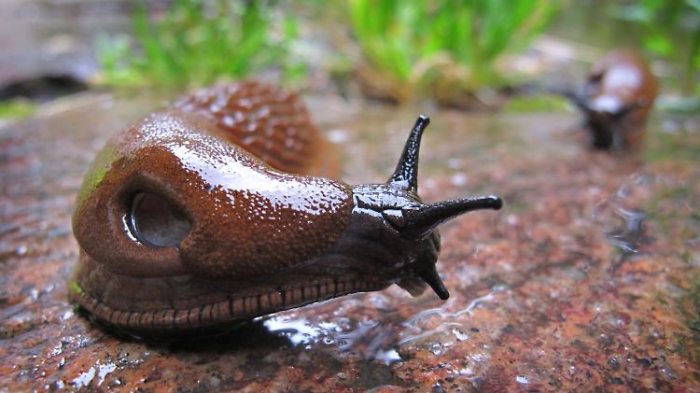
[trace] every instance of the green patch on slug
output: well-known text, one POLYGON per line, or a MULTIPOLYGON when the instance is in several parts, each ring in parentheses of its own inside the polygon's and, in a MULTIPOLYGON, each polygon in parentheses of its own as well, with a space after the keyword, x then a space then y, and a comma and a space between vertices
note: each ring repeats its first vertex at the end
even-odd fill
POLYGON ((80 286, 76 281, 71 281, 69 284, 69 290, 74 294, 78 295, 82 295, 83 294, 83 290, 80 286))
POLYGON ((81 206, 88 197, 104 179, 108 171, 112 164, 117 158, 117 154, 111 149, 106 147, 101 151, 99 152, 84 178, 78 197, 78 206, 81 206))

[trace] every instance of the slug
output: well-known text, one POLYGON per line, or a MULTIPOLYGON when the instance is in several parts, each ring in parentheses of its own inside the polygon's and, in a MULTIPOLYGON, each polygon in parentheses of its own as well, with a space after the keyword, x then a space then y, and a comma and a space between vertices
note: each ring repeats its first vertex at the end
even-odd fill
POLYGON ((593 66, 582 89, 578 92, 568 92, 564 94, 585 114, 585 128, 589 131, 592 147, 599 149, 611 149, 620 150, 641 148, 645 135, 645 124, 657 94, 657 81, 643 57, 634 51, 622 50, 609 53, 593 66))
POLYGON ((450 296, 434 267, 441 247, 437 225, 463 213, 479 209, 501 209, 502 201, 496 195, 423 204, 417 193, 418 157, 421 136, 430 119, 420 116, 414 126, 396 168, 387 183, 350 186, 342 182, 312 175, 324 166, 322 137, 309 119, 307 110, 296 95, 259 82, 243 82, 204 89, 141 121, 112 137, 96 158, 84 180, 73 219, 73 231, 80 247, 79 261, 69 288, 70 298, 95 321, 129 334, 141 335, 184 332, 220 326, 356 292, 381 290, 396 283, 417 297, 429 285, 442 300, 450 296))

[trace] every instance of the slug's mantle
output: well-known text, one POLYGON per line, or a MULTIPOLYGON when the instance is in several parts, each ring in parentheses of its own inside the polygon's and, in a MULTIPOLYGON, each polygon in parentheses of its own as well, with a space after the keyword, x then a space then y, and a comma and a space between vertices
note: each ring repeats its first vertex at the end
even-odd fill
POLYGON ((309 175, 324 167, 323 142, 298 97, 274 87, 250 82, 210 88, 185 98, 163 112, 152 115, 112 138, 98 156, 86 177, 73 220, 74 233, 82 251, 69 296, 97 320, 129 332, 186 331, 217 326, 359 291, 379 290, 395 283, 417 296, 429 285, 443 300, 450 295, 434 269, 440 245, 438 224, 473 209, 500 209, 502 201, 493 196, 423 204, 417 194, 417 173, 420 139, 429 119, 420 116, 410 135, 395 171, 386 184, 350 186, 338 181, 309 175))

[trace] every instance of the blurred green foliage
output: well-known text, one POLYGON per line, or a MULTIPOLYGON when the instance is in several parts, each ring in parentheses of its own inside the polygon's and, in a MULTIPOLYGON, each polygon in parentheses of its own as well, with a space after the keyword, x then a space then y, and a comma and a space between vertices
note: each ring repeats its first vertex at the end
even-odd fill
POLYGON ((217 1, 195 0, 174 0, 163 17, 155 21, 150 20, 145 7, 138 8, 134 16, 135 48, 127 37, 103 37, 98 40, 98 56, 103 68, 103 82, 110 85, 155 85, 180 88, 195 85, 205 85, 221 78, 239 79, 278 67, 286 80, 302 77, 305 71, 301 64, 290 61, 288 57, 288 49, 298 33, 296 20, 289 16, 283 17, 279 27, 273 22, 272 8, 266 1, 223 0, 217 1))
MULTIPOLYGON (((348 15, 354 36, 363 54, 359 65, 355 59, 342 64, 342 71, 355 70, 363 86, 370 86, 371 94, 401 102, 407 102, 426 97, 449 104, 485 87, 497 88, 513 82, 505 78, 501 66, 506 56, 524 49, 544 29, 565 0, 416 0, 409 2, 389 0, 348 0, 295 2, 235 0, 172 0, 164 13, 157 15, 144 6, 137 8, 133 18, 133 36, 100 37, 97 42, 98 56, 102 66, 101 83, 120 86, 149 85, 181 88, 209 84, 221 78, 239 79, 257 75, 280 75, 283 81, 301 82, 306 75, 307 64, 295 57, 292 49, 298 42, 298 19, 293 10, 307 11, 316 16, 335 15, 332 24, 344 23, 348 15)), ((697 93, 696 81, 700 65, 700 0, 619 0, 602 4, 617 17, 632 21, 644 32, 644 46, 650 51, 669 60, 669 64, 677 69, 680 90, 689 95, 697 93)), ((326 53, 331 58, 338 54, 326 53)))
POLYGON ((635 2, 614 6, 611 14, 621 19, 632 21, 641 26, 644 33, 643 42, 645 49, 667 59, 680 66, 680 91, 688 96, 697 93, 696 75, 700 69, 700 0, 641 0, 635 2))
POLYGON ((516 96, 509 98, 502 108, 503 113, 517 113, 554 112, 566 112, 571 105, 569 100, 563 97, 556 95, 526 95, 520 96, 516 95, 516 96))
POLYGON ((30 116, 35 112, 37 108, 37 104, 31 101, 23 99, 16 99, 12 100, 0 102, 0 119, 5 120, 14 120, 30 116))
POLYGON ((559 0, 417 0, 409 2, 399 2, 391 0, 348 0, 353 31, 363 51, 367 65, 361 74, 371 84, 384 90, 386 96, 403 103, 426 93, 440 101, 449 101, 466 91, 474 91, 484 86, 493 86, 502 82, 502 76, 498 71, 497 62, 505 53, 522 50, 546 25, 560 5, 559 0))

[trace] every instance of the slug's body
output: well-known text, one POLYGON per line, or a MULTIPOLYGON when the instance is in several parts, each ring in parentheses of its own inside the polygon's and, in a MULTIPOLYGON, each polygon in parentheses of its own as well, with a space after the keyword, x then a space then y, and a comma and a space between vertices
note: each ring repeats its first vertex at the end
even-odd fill
POLYGON ((396 283, 417 295, 429 284, 443 299, 449 296, 434 268, 440 246, 436 225, 464 212, 484 208, 500 208, 501 200, 493 196, 423 205, 416 193, 418 153, 421 134, 429 120, 420 117, 410 137, 399 165, 388 183, 352 187, 342 182, 308 175, 327 166, 322 140, 298 97, 273 87, 250 82, 207 89, 184 99, 160 113, 156 113, 112 138, 96 159, 84 182, 72 223, 81 249, 79 264, 70 287, 70 297, 98 321, 135 334, 188 331, 222 325, 355 292, 379 290, 396 283))
POLYGON ((645 124, 657 94, 657 82, 646 62, 638 53, 631 51, 616 51, 609 54, 593 66, 581 92, 566 94, 585 114, 585 126, 590 133, 592 147, 602 149, 636 149, 642 145, 645 134, 645 124))

